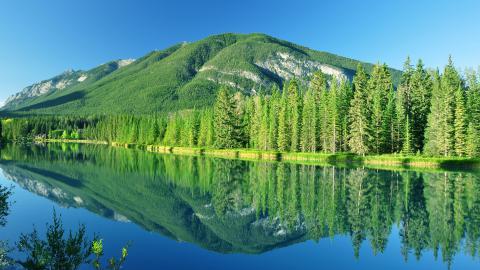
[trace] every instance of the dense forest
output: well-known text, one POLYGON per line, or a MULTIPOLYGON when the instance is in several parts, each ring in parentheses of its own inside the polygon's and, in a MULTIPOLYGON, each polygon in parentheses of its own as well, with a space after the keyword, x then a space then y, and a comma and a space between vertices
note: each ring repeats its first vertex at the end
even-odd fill
POLYGON ((104 115, 90 116, 41 117, 6 119, 2 121, 3 128, 2 135, 5 140, 15 142, 30 141, 34 139, 82 139, 131 144, 200 147, 225 149, 240 148, 293 152, 320 152, 325 153, 352 152, 360 155, 373 154, 400 153, 404 155, 423 154, 431 156, 461 156, 478 157, 480 149, 480 89, 479 74, 467 70, 464 75, 457 71, 450 57, 443 71, 425 69, 421 60, 414 66, 406 59, 400 85, 395 89, 389 67, 384 64, 375 66, 369 76, 360 63, 353 81, 337 80, 318 71, 312 76, 307 87, 303 87, 296 78, 284 83, 282 90, 275 86, 268 91, 248 96, 223 87, 219 90, 213 108, 187 110, 175 113, 137 116, 128 115, 108 116, 104 115))

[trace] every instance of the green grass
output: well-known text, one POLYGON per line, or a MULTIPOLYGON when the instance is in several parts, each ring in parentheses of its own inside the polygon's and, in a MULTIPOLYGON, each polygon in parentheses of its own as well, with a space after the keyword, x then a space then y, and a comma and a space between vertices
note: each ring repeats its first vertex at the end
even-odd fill
MULTIPOLYGON (((88 71, 89 77, 85 82, 75 84, 65 89, 32 99, 22 104, 16 105, 10 113, 26 115, 51 114, 82 114, 80 115, 130 113, 145 114, 162 111, 167 112, 192 108, 199 108, 213 104, 220 81, 233 83, 248 93, 252 89, 266 88, 274 84, 283 84, 282 79, 260 67, 255 63, 265 61, 280 52, 287 53, 302 61, 315 61, 337 67, 351 78, 359 61, 324 52, 316 51, 262 34, 223 34, 209 37, 193 43, 176 45, 164 50, 152 52, 123 68, 117 69, 112 63, 103 65, 88 71), (262 86, 238 73, 248 72, 262 79, 262 86), (203 66, 212 68, 200 72, 203 66)), ((391 69, 394 83, 398 83, 401 72, 391 69)), ((368 72, 374 65, 363 63, 368 72)))

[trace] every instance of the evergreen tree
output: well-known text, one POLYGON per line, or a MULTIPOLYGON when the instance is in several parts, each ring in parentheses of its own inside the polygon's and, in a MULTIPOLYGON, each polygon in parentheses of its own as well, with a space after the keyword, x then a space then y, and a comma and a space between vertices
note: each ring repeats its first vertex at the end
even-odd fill
POLYGON ((478 157, 480 153, 480 134, 477 129, 471 121, 468 126, 467 133, 466 152, 467 156, 472 157, 478 157))
POLYGON ((348 115, 351 102, 353 97, 353 93, 351 85, 348 80, 342 80, 340 83, 340 92, 338 102, 339 102, 338 107, 338 115, 340 123, 340 133, 339 146, 340 150, 345 152, 348 151, 348 142, 349 126, 349 122, 348 115))
POLYGON ((455 152, 457 156, 465 156, 467 149, 467 127, 466 120, 467 122, 465 107, 465 102, 464 93, 463 89, 459 86, 455 94, 455 118, 454 122, 455 134, 455 143, 454 141, 455 148, 455 152))
POLYGON ((410 124, 410 120, 408 114, 407 116, 405 126, 404 137, 403 135, 404 141, 401 151, 403 155, 411 155, 412 153, 412 134, 410 124))
POLYGON ((270 100, 269 121, 268 119, 269 125, 269 129, 268 133, 269 139, 268 138, 269 144, 269 149, 272 150, 277 150, 278 148, 277 142, 278 140, 278 115, 280 107, 280 94, 278 89, 276 85, 272 88, 270 100))
POLYGON ((367 75, 360 63, 357 68, 357 72, 354 81, 354 94, 349 112, 349 125, 350 129, 349 146, 352 152, 363 155, 367 154, 371 149, 369 144, 371 136, 368 123, 366 103, 367 75))
POLYGON ((288 109, 289 105, 287 97, 287 92, 285 88, 286 87, 284 87, 281 99, 280 100, 280 104, 279 106, 280 108, 278 116, 278 133, 277 142, 278 150, 281 151, 288 151, 290 144, 290 130, 288 126, 288 109))
POLYGON ((155 117, 152 122, 151 129, 150 127, 149 135, 148 144, 152 144, 151 145, 155 144, 158 140, 160 134, 160 130, 157 119, 155 117))
POLYGON ((241 146, 241 142, 239 139, 240 129, 239 125, 239 121, 236 109, 237 109, 235 101, 225 88, 221 88, 218 93, 214 108, 214 113, 215 141, 214 143, 216 148, 222 149, 229 148, 235 148, 241 146))
POLYGON ((466 107, 467 111, 468 126, 467 135, 467 152, 468 156, 473 157, 478 157, 480 153, 480 83, 477 74, 473 71, 469 70, 466 74, 468 86, 466 107))
POLYGON ((371 139, 372 151, 378 154, 381 153, 386 152, 386 145, 388 144, 389 136, 388 129, 387 131, 384 122, 386 117, 385 113, 386 105, 387 107, 389 93, 392 87, 391 76, 387 66, 385 65, 376 65, 373 70, 371 77, 368 81, 368 91, 370 99, 371 110, 370 119, 370 129, 372 133, 371 139))
POLYGON ((269 102, 267 97, 261 97, 260 100, 261 105, 260 108, 261 110, 259 114, 260 114, 260 122, 258 134, 258 148, 262 150, 267 150, 269 147, 269 140, 268 142, 269 136, 269 106, 269 102))
POLYGON ((449 62, 440 78, 437 71, 434 79, 431 103, 430 113, 428 117, 428 121, 425 139, 425 151, 427 154, 449 156, 455 152, 455 114, 456 92, 462 84, 461 78, 453 65, 451 58, 449 58, 449 62))
POLYGON ((336 153, 338 148, 338 144, 340 135, 339 107, 338 104, 340 103, 338 99, 339 98, 338 93, 338 83, 334 78, 330 84, 330 88, 328 92, 327 107, 327 111, 328 119, 326 132, 328 137, 327 142, 327 151, 332 153, 336 153))
POLYGON ((317 113, 317 109, 315 105, 315 100, 314 93, 312 89, 308 89, 305 95, 303 102, 302 125, 301 133, 302 131, 301 140, 301 152, 315 152, 317 148, 316 139, 317 123, 317 119, 316 117, 317 113))
POLYGON ((404 138, 403 137, 405 133, 405 125, 407 116, 411 119, 412 96, 412 79, 414 72, 411 64, 410 57, 407 57, 404 66, 401 81, 397 89, 395 109, 396 113, 396 126, 395 130, 398 131, 395 136, 395 141, 399 144, 396 150, 401 150, 404 138))
POLYGON ((315 107, 317 108, 316 117, 317 124, 316 125, 316 145, 317 151, 322 150, 322 145, 326 145, 325 133, 321 128, 325 128, 327 122, 326 107, 326 102, 327 80, 325 75, 320 69, 314 73, 310 83, 310 89, 312 90, 315 102, 315 107))
POLYGON ((423 149, 424 142, 425 128, 427 126, 428 114, 430 113, 430 109, 432 89, 432 84, 431 77, 424 68, 422 60, 419 59, 414 72, 411 78, 411 105, 409 108, 409 115, 411 120, 412 134, 412 142, 413 150, 416 152, 423 149))
POLYGON ((200 147, 210 146, 209 147, 213 146, 213 123, 211 111, 209 109, 202 111, 201 116, 199 130, 197 145, 200 147))
POLYGON ((399 146, 401 145, 399 133, 402 131, 398 130, 397 108, 396 108, 397 104, 395 92, 392 84, 388 97, 388 101, 385 110, 385 118, 383 124, 383 128, 386 132, 387 139, 386 142, 386 152, 394 153, 400 150, 399 146))
POLYGON ((299 87, 298 82, 294 79, 289 82, 288 91, 288 99, 289 109, 288 118, 289 128, 291 131, 291 136, 290 141, 291 143, 289 151, 295 152, 299 150, 300 142, 301 117, 301 99, 299 87))

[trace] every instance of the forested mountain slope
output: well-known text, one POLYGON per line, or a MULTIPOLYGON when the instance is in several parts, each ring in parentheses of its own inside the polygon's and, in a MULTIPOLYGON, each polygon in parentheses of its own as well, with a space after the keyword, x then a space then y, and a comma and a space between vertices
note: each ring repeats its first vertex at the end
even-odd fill
MULTIPOLYGON (((351 79, 355 72, 358 61, 324 52, 316 51, 262 34, 222 34, 209 37, 196 42, 179 44, 161 51, 154 51, 133 62, 114 61, 85 72, 79 71, 70 71, 45 82, 51 86, 47 91, 36 91, 38 84, 26 88, 9 101, 3 108, 4 113, 27 114, 65 114, 132 113, 143 114, 161 111, 166 112, 212 105, 219 86, 224 85, 247 94, 265 91, 275 84, 281 88, 285 81, 296 77, 305 83, 315 70, 321 70, 329 76, 341 79, 351 79)), ((401 72, 391 69, 394 85, 398 83, 401 72)), ((369 64, 363 64, 369 73, 373 66, 369 64)))

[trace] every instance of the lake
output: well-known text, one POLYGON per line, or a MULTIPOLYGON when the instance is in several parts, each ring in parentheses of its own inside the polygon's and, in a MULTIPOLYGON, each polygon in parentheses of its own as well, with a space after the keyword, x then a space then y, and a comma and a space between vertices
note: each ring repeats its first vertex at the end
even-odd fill
POLYGON ((132 242, 124 269, 397 269, 478 269, 480 265, 480 172, 456 172, 400 170, 395 171, 308 165, 276 162, 248 161, 148 153, 144 151, 103 146, 68 144, 50 144, 46 146, 20 146, 8 145, 1 150, 0 185, 13 187, 11 212, 4 227, 0 228, 0 239, 15 243, 21 233, 29 233, 35 226, 41 234, 45 232, 45 224, 52 221, 53 210, 62 216, 65 227, 74 229, 85 223, 89 235, 96 233, 103 239, 107 256, 119 256, 120 248, 127 243, 132 242))

